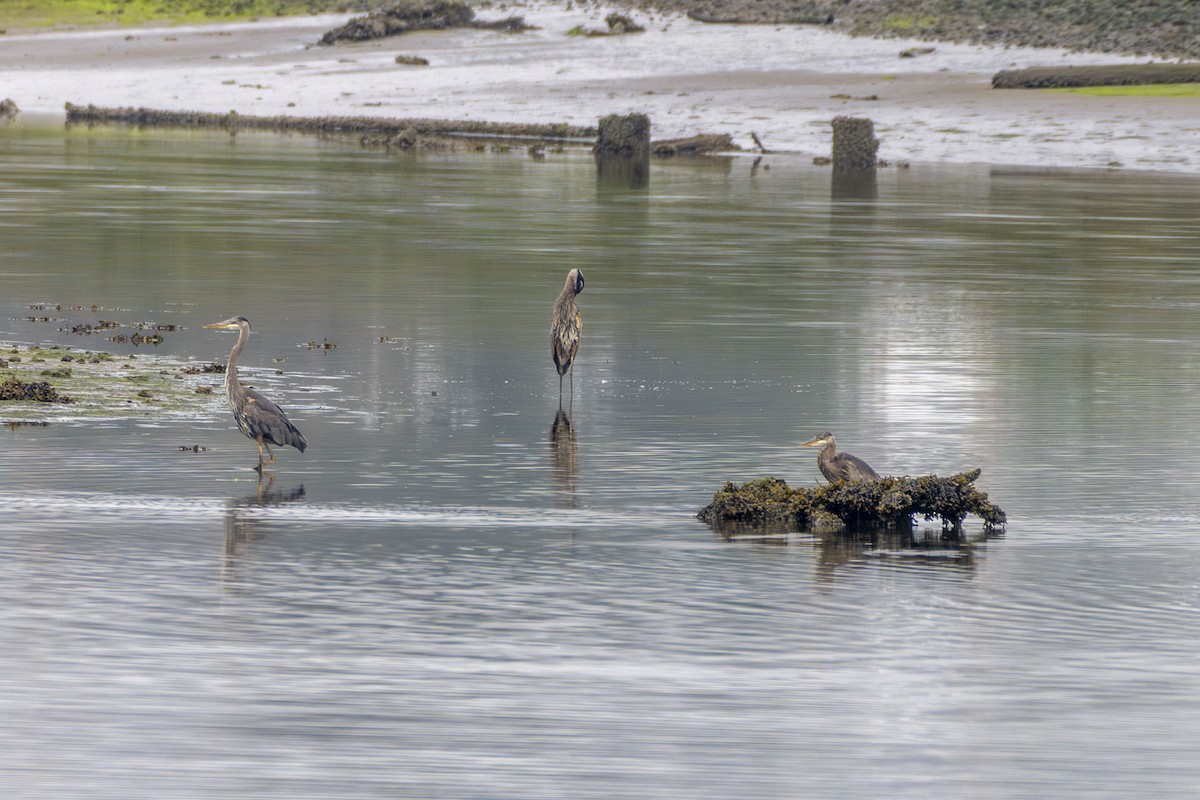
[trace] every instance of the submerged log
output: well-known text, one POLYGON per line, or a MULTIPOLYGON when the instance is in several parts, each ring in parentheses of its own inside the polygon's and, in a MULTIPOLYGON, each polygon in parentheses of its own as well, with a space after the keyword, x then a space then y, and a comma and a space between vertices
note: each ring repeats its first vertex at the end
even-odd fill
POLYGON ((1053 67, 1036 67, 998 72, 992 79, 993 88, 1052 88, 1188 83, 1200 82, 1200 63, 1169 63, 1165 64, 1133 64, 1053 67))
POLYGON ((397 135, 411 129, 424 136, 467 137, 488 136, 553 140, 590 138, 596 136, 596 129, 560 123, 501 123, 465 120, 427 119, 419 118, 409 119, 329 116, 325 117, 261 116, 239 114, 235 112, 221 113, 158 110, 145 108, 84 106, 66 103, 66 119, 67 123, 102 124, 127 124, 146 127, 208 128, 226 130, 260 130, 352 135, 397 135))
POLYGON ((916 515, 928 520, 941 519, 943 527, 957 531, 968 514, 977 515, 988 530, 1002 528, 1006 521, 1006 514, 973 485, 982 471, 976 470, 944 478, 934 475, 915 477, 887 477, 875 482, 841 482, 822 487, 790 489, 784 481, 774 478, 762 478, 739 485, 729 482, 714 495, 712 502, 698 513, 699 518, 712 524, 746 524, 797 529, 836 522, 850 529, 911 527, 916 515))
POLYGON ((663 157, 690 155, 697 155, 718 152, 726 152, 739 149, 733 142, 732 137, 727 134, 702 134, 696 136, 654 141, 650 145, 653 155, 663 157))

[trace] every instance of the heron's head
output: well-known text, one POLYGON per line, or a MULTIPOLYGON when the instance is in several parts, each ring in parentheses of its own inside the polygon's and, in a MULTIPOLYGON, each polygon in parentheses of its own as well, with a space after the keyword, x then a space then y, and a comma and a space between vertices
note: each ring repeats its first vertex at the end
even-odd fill
POLYGON ((235 331, 240 331, 243 323, 249 329, 249 322, 244 316, 238 316, 227 319, 221 322, 205 325, 204 329, 211 329, 235 331))
POLYGON ((580 269, 574 267, 568 274, 566 285, 571 288, 576 295, 583 291, 585 284, 584 277, 580 269))
POLYGON ((799 446, 804 447, 827 446, 832 444, 836 444, 833 433, 827 432, 823 433, 819 434, 808 441, 799 446))

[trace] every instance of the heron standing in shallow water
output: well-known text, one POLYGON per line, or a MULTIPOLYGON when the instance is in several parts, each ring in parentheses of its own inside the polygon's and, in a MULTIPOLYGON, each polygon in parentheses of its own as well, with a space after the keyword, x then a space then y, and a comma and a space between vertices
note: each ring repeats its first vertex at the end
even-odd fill
MULTIPOLYGON (((553 307, 551 334, 553 359, 560 378, 560 405, 561 407, 562 379, 570 370, 580 342, 582 322, 575 298, 584 288, 584 276, 578 268, 572 268, 569 273, 562 291, 556 300, 553 307)), ((571 386, 573 396, 573 373, 572 371, 571 386)))
POLYGON ((259 449, 259 462, 256 468, 260 475, 264 467, 263 454, 264 447, 270 458, 264 464, 272 464, 277 460, 269 445, 284 446, 289 444, 304 453, 308 443, 303 435, 276 404, 257 391, 243 386, 237 377, 237 361, 248 340, 251 329, 246 317, 239 316, 217 323, 203 326, 207 329, 239 331, 239 337, 229 355, 225 379, 227 397, 238 427, 243 434, 257 442, 259 449))
POLYGON ((818 455, 817 461, 820 471, 830 483, 842 481, 877 481, 881 478, 865 461, 848 453, 838 453, 836 449, 836 439, 832 433, 825 432, 802 444, 802 447, 824 446, 818 455))

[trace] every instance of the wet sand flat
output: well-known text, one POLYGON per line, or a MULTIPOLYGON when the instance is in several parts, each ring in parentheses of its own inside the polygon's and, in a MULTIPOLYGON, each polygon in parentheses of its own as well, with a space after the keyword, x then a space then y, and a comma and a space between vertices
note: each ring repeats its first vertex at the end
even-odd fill
POLYGON ((749 149, 754 132, 769 150, 828 155, 831 117, 843 113, 875 120, 881 157, 888 160, 1058 167, 1112 167, 1200 173, 1200 99, 1188 97, 1103 97, 1051 91, 991 89, 995 72, 1026 67, 1134 63, 1146 59, 1062 51, 937 44, 931 54, 901 59, 901 51, 930 43, 853 38, 820 27, 710 25, 675 16, 633 15, 648 29, 643 34, 590 38, 565 35, 573 27, 603 28, 604 9, 575 10, 539 5, 478 14, 484 20, 520 12, 540 30, 517 34, 478 30, 423 32, 356 44, 315 45, 324 32, 348 20, 348 14, 202 26, 19 32, 0 36, 0 67, 5 77, 1 91, 27 114, 62 114, 65 103, 262 115, 415 117, 590 125, 607 113, 645 112, 651 116, 655 139, 722 132, 749 149), (426 67, 396 64, 396 55, 420 55, 431 63, 426 67))

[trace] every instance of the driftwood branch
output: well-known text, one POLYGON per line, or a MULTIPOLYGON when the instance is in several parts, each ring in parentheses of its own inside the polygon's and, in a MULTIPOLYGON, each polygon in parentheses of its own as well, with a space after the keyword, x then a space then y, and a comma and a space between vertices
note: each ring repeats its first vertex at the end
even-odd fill
POLYGON ((1037 67, 999 72, 992 79, 993 88, 1061 88, 1076 87, 1200 82, 1200 63, 1175 64, 1133 64, 1066 67, 1037 67))

